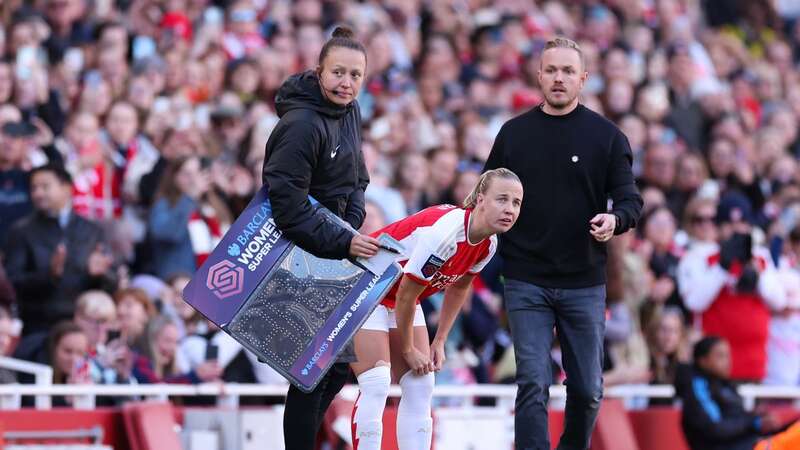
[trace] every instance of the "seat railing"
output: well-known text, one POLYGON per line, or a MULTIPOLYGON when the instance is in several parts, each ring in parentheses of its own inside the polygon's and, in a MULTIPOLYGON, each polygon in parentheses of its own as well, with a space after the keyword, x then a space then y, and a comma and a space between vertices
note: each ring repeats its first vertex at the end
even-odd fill
MULTIPOLYGON (((35 385, 12 384, 0 385, 0 398, 5 399, 31 395, 39 397, 68 396, 72 398, 72 406, 77 409, 94 409, 97 396, 124 397, 163 400, 173 397, 202 396, 218 396, 218 406, 237 407, 241 397, 258 396, 284 397, 288 389, 287 385, 242 384, 230 383, 207 383, 195 385, 169 384, 123 385, 58 385, 42 383, 35 385)), ((467 399, 478 397, 496 398, 495 406, 512 411, 517 389, 515 385, 477 384, 475 385, 437 385, 434 389, 434 398, 467 399)), ((604 393, 604 397, 625 399, 642 398, 672 398, 675 394, 674 387, 667 385, 620 385, 607 388, 604 393)), ((790 387, 755 385, 744 385, 739 387, 739 392, 743 397, 747 407, 753 408, 757 399, 787 399, 800 401, 800 387, 790 387)), ((552 400, 563 400, 566 396, 566 388, 560 385, 550 387, 550 395, 552 400)), ((354 400, 359 392, 356 385, 348 385, 343 388, 340 394, 345 399, 354 400)), ((1 409, 16 409, 20 407, 19 401, 2 401, 0 405, 1 409)), ((401 392, 399 386, 391 386, 390 396, 398 397, 401 392)), ((37 402, 35 408, 47 410, 50 406, 50 402, 37 402)))

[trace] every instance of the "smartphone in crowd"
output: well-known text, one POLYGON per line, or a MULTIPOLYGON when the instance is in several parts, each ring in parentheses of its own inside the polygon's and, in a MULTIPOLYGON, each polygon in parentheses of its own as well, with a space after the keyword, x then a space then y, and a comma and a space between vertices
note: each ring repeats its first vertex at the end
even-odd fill
POLYGON ((217 360, 218 358, 218 351, 219 349, 217 344, 209 343, 206 348, 205 359, 206 361, 210 361, 217 360))
POLYGON ((70 376, 72 382, 80 382, 87 379, 90 376, 89 371, 90 373, 89 361, 87 357, 82 357, 75 360, 72 368, 72 372, 70 376))
POLYGON ((107 342, 112 342, 115 340, 119 339, 121 336, 121 331, 119 330, 109 330, 107 333, 107 342))

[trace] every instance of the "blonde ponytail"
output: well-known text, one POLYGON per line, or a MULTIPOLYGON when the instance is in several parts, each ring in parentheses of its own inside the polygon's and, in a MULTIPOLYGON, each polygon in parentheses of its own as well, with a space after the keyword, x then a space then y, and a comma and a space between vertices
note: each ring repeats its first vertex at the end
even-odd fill
POLYGON ((495 178, 502 178, 516 181, 521 183, 519 177, 512 171, 505 168, 498 168, 487 171, 482 174, 470 193, 464 200, 463 207, 467 209, 474 208, 477 204, 478 195, 483 194, 487 191, 491 181, 495 178))

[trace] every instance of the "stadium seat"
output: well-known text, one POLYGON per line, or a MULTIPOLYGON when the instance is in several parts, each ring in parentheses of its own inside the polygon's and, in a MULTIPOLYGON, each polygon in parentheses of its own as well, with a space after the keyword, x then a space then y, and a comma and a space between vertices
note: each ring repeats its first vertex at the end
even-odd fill
MULTIPOLYGON (((627 412, 622 401, 618 399, 604 399, 601 405, 595 430, 592 437, 592 450, 639 450, 640 447, 637 443, 635 435, 627 412)), ((649 446, 645 449, 651 450, 649 446)))
POLYGON ((128 403, 123 406, 123 414, 125 421, 126 429, 130 444, 132 450, 182 450, 180 439, 176 430, 176 424, 172 404, 165 402, 143 402, 141 403, 128 403))
POLYGON ((322 440, 334 448, 342 448, 351 449, 336 431, 337 428, 342 430, 342 423, 346 420, 347 430, 350 429, 352 411, 354 402, 343 398, 337 395, 333 400, 324 417, 320 432, 322 440))
POLYGON ((685 440, 681 426, 681 414, 679 409, 670 407, 652 407, 644 410, 630 411, 628 413, 639 448, 645 450, 688 450, 688 445, 685 440))
POLYGON ((142 445, 140 441, 140 431, 137 426, 135 415, 135 406, 138 404, 130 402, 123 405, 122 410, 122 414, 129 445, 131 450, 138 450, 142 449, 142 445))
MULTIPOLYGON (((103 427, 103 444, 109 445, 118 450, 128 450, 125 437, 126 432, 123 422, 123 418, 118 409, 101 407, 93 410, 77 410, 69 408, 56 408, 49 410, 38 410, 30 408, 25 408, 18 410, 4 410, 0 412, 4 432, 15 431, 26 431, 30 432, 60 430, 86 430, 96 426, 103 427)), ((59 439, 47 439, 47 444, 74 443, 74 439, 59 439)))
POLYGON ((549 410, 548 417, 549 417, 548 424, 551 444, 551 448, 555 449, 557 445, 564 427, 564 410, 549 410))
POLYGON ((798 420, 800 420, 800 410, 789 404, 774 404, 766 406, 765 410, 766 409, 777 416, 779 421, 784 424, 788 424, 798 420))

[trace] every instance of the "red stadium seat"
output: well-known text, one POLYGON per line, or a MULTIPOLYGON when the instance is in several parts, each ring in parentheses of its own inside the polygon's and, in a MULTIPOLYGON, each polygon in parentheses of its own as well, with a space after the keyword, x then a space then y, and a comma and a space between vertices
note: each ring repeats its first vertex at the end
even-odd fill
POLYGON ((564 427, 564 411, 560 410, 549 410, 548 414, 549 418, 548 424, 551 444, 551 448, 555 449, 557 445, 564 427))
POLYGON ((645 410, 635 411, 629 411, 628 414, 640 449, 648 450, 689 450, 681 426, 681 413, 679 409, 668 407, 652 407, 645 410))
MULTIPOLYGON (((31 432, 53 430, 68 430, 87 429, 98 425, 104 429, 102 443, 111 446, 117 450, 128 450, 125 428, 123 422, 123 417, 117 408, 101 408, 91 410, 77 410, 69 408, 56 408, 49 410, 38 410, 30 408, 25 408, 18 410, 6 410, 0 411, 4 431, 27 431, 31 432)), ((64 443, 75 443, 75 439, 47 439, 47 444, 64 443)))
POLYGON ((129 445, 131 450, 141 450, 142 446, 140 439, 141 432, 137 426, 135 415, 136 411, 135 409, 136 403, 131 402, 123 405, 122 410, 122 414, 129 445))
MULTIPOLYGON (((346 446, 340 435, 334 431, 333 425, 336 420, 346 419, 349 425, 354 402, 343 399, 340 395, 333 400, 324 417, 320 432, 323 441, 327 443, 334 448, 345 448, 349 449, 352 447, 346 446)), ((319 447, 319 438, 318 445, 319 447)))
MULTIPOLYGON (((626 410, 622 401, 618 399, 604 399, 601 405, 595 430, 592 437, 592 450, 639 450, 640 448, 638 444, 626 410)), ((646 450, 651 450, 647 446, 646 450)))
POLYGON ((788 424, 800 420, 800 410, 788 404, 777 404, 773 405, 769 405, 764 408, 776 415, 779 421, 784 424, 788 424))
POLYGON ((127 430, 131 445, 131 450, 181 450, 182 446, 176 428, 175 418, 172 405, 165 402, 144 402, 142 403, 128 403, 123 408, 123 413, 127 430))

